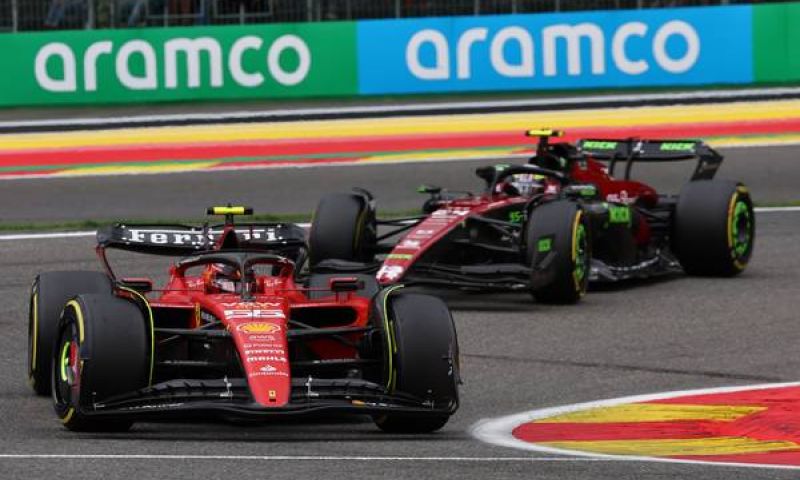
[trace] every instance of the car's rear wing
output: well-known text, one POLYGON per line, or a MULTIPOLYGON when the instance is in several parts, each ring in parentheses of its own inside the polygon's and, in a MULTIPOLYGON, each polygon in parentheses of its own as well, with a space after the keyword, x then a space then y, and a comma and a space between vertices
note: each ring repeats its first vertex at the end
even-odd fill
MULTIPOLYGON (((117 224, 97 230, 97 247, 118 249, 150 254, 175 256, 190 255, 199 251, 211 251, 224 232, 224 225, 191 226, 185 225, 117 224)), ((250 224, 237 224, 234 228, 236 239, 232 248, 276 252, 291 251, 305 247, 305 231, 297 225, 289 223, 252 223, 250 224)), ((294 255, 288 254, 291 259, 294 255)))
POLYGON ((626 139, 581 139, 576 144, 581 158, 587 156, 597 160, 609 161, 609 174, 613 175, 617 163, 621 161, 625 162, 625 170, 624 179, 629 179, 633 162, 667 162, 689 160, 695 160, 699 161, 690 180, 712 179, 723 159, 722 155, 701 141, 697 140, 649 140, 634 138, 626 139))

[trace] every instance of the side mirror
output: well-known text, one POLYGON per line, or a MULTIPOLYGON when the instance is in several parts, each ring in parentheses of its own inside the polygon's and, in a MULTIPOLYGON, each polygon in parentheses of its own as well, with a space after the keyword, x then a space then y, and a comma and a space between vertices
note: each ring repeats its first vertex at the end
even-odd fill
POLYGON ((120 286, 128 288, 144 294, 153 291, 153 281, 148 278, 123 278, 118 282, 120 286))
POLYGON ((356 277, 334 277, 329 280, 329 286, 330 290, 337 293, 342 292, 350 292, 360 290, 364 288, 364 281, 356 277))

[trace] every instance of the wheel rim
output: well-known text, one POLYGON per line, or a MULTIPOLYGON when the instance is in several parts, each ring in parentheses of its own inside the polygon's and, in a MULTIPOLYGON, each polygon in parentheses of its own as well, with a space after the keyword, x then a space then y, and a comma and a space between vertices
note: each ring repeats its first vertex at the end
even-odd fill
POLYGON ((74 402, 72 402, 73 397, 79 387, 80 381, 80 370, 79 347, 77 335, 73 324, 64 329, 59 341, 56 353, 54 366, 52 374, 54 379, 53 395, 58 409, 66 412, 74 402))
POLYGON ((586 228, 581 219, 580 213, 576 218, 576 223, 573 235, 573 257, 574 263, 573 276, 575 283, 576 289, 582 292, 584 289, 586 276, 587 276, 588 265, 587 258, 588 260, 587 247, 586 228))
POLYGON ((735 260, 740 261, 747 258, 752 242, 752 216, 748 202, 737 194, 735 198, 729 224, 729 235, 731 252, 732 256, 735 260))

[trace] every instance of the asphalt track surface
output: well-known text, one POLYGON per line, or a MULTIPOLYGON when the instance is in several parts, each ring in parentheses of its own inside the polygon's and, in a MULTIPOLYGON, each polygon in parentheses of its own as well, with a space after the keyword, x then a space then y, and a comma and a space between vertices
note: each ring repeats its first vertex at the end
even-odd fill
MULTIPOLYGON (((758 235, 754 259, 745 274, 734 279, 673 278, 594 290, 578 306, 558 307, 535 304, 524 294, 484 295, 444 292, 456 320, 462 352, 462 407, 442 432, 423 436, 383 435, 366 419, 278 422, 252 427, 223 424, 140 424, 125 435, 75 434, 64 430, 54 416, 49 399, 34 397, 25 381, 28 289, 33 278, 40 271, 98 268, 89 238, 0 242, 0 322, 5 333, 0 338, 0 355, 6 368, 0 370, 0 429, 0 478, 127 478, 213 479, 284 478, 439 478, 630 479, 667 478, 740 479, 797 478, 797 472, 746 468, 582 459, 535 454, 479 443, 468 434, 471 425, 483 418, 552 406, 661 391, 799 380, 797 286, 800 282, 800 213, 764 213, 757 215, 758 235), (29 457, 30 455, 84 455, 68 458, 29 457), (127 455, 131 458, 106 458, 102 455, 127 455)), ((86 218, 199 216, 207 205, 224 201, 248 203, 261 212, 301 212, 310 210, 320 194, 358 185, 373 189, 386 209, 416 208, 421 200, 412 193, 418 182, 438 183, 456 188, 478 188, 471 172, 478 162, 463 162, 166 175, 5 181, 0 186, 4 220, 52 220, 86 218)), ((798 200, 796 147, 729 149, 720 177, 739 178, 750 185, 758 202, 798 200)), ((162 272, 162 260, 122 257, 120 268, 134 274, 162 272)), ((691 169, 669 165, 668 175, 644 171, 657 185, 675 183, 691 169)))
MULTIPOLYGON (((443 186, 452 190, 480 190, 482 181, 473 174, 476 166, 498 163, 491 159, 482 160, 342 166, 161 174, 6 180, 0 182, 0 205, 4 205, 0 218, 1 222, 54 222, 86 219, 201 218, 208 205, 230 203, 254 206, 256 213, 311 213, 322 194, 348 190, 355 186, 369 188, 377 198, 379 210, 400 211, 419 208, 424 198, 414 192, 421 183, 443 186)), ((720 150, 725 159, 717 177, 740 180, 749 186, 757 203, 782 203, 800 201, 800 149, 796 146, 731 148, 720 150)), ((680 162, 667 164, 636 164, 632 175, 667 193, 677 193, 691 174, 695 164, 680 162)))

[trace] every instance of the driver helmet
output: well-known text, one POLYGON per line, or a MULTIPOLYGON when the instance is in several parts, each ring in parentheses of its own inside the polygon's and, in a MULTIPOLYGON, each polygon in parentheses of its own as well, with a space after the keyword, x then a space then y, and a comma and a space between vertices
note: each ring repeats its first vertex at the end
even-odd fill
POLYGON ((517 194, 523 196, 529 196, 535 193, 542 191, 544 187, 543 176, 530 173, 513 174, 510 179, 509 184, 515 189, 517 194))
POLYGON ((239 293, 241 290, 241 275, 237 268, 231 265, 217 263, 210 266, 209 273, 209 279, 208 283, 212 288, 221 293, 239 293))

